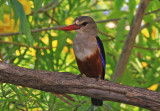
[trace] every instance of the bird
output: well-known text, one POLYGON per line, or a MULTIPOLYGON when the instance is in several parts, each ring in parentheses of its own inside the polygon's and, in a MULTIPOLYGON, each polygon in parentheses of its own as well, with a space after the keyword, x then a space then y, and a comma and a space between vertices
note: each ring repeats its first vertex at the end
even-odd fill
MULTIPOLYGON (((105 69, 106 61, 104 47, 102 42, 98 35, 98 31, 97 26, 95 22, 92 17, 86 16, 80 16, 76 18, 75 18, 74 22, 72 25, 61 27, 60 30, 69 31, 75 30, 76 31, 76 35, 73 41, 73 48, 75 56, 80 73, 81 74, 77 76, 80 77, 84 74, 88 77, 92 78, 96 78, 97 80, 101 79, 104 80, 105 76, 105 69)), ((94 98, 91 98, 91 101, 92 105, 97 106, 103 106, 103 100, 98 99, 94 98)))

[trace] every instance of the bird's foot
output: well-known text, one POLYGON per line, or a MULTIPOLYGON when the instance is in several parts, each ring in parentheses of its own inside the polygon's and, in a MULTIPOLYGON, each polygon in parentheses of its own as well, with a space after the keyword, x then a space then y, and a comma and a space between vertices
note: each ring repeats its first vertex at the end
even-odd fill
POLYGON ((102 80, 101 77, 101 76, 100 74, 98 78, 96 78, 96 81, 102 80))
POLYGON ((82 77, 83 74, 80 74, 76 76, 77 79, 81 77, 82 77))
POLYGON ((96 78, 96 82, 97 81, 101 80, 101 78, 96 78))

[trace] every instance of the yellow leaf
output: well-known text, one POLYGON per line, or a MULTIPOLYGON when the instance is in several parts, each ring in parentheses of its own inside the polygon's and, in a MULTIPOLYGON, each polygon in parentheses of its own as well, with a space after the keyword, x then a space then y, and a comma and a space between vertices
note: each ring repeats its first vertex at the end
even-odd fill
POLYGON ((73 44, 73 41, 71 39, 67 38, 67 43, 72 44, 73 44))
POLYGON ((71 47, 70 52, 73 56, 74 54, 73 47, 72 49, 71 47))
POLYGON ((49 43, 49 41, 48 34, 44 34, 46 35, 41 39, 47 46, 49 43))
POLYGON ((20 47, 20 53, 19 50, 16 50, 16 55, 19 56, 21 52, 21 54, 23 54, 25 50, 25 47, 20 47))
POLYGON ((52 40, 52 45, 53 47, 57 47, 58 42, 59 41, 55 40, 53 42, 52 40))
POLYGON ((141 65, 142 63, 142 68, 147 67, 148 66, 147 62, 142 62, 141 65))
POLYGON ((31 2, 27 0, 18 0, 23 6, 26 16, 27 15, 31 13, 31 7, 33 7, 33 6, 32 2, 31 2))
POLYGON ((152 39, 155 40, 156 38, 156 34, 157 36, 156 32, 156 28, 154 27, 152 27, 152 32, 151 36, 152 34, 152 39))
POLYGON ((26 54, 31 55, 33 56, 33 60, 36 60, 36 50, 33 48, 29 48, 29 51, 26 52, 26 54))
POLYGON ((17 21, 17 24, 15 24, 15 22, 14 19, 11 19, 9 14, 5 14, 3 17, 5 22, 4 23, 2 21, 0 21, 0 33, 5 33, 5 32, 15 32, 18 31, 19 28, 19 21, 17 21), (16 26, 15 26, 16 25, 16 26))
POLYGON ((146 28, 142 30, 142 34, 148 38, 149 38, 149 33, 147 29, 146 28))
POLYGON ((68 47, 66 45, 63 49, 63 50, 66 54, 68 51, 68 47))
POLYGON ((147 89, 149 90, 156 91, 157 87, 158 89, 159 84, 155 84, 151 86, 147 89))
MULTIPOLYGON (((153 27, 152 28, 151 38, 155 40, 156 39, 157 31, 156 33, 156 29, 157 28, 153 27)), ((143 29, 142 32, 142 34, 148 38, 150 37, 149 33, 147 29, 143 29)), ((145 40, 146 40, 146 39, 145 38, 145 40)))
POLYGON ((16 50, 16 55, 19 56, 20 55, 19 50, 16 50))
POLYGON ((39 109, 41 108, 35 108, 30 111, 43 111, 39 109))
POLYGON ((55 31, 51 31, 51 36, 57 36, 58 35, 55 31))
POLYGON ((71 25, 72 24, 74 19, 71 17, 70 17, 66 19, 65 22, 67 25, 71 25))

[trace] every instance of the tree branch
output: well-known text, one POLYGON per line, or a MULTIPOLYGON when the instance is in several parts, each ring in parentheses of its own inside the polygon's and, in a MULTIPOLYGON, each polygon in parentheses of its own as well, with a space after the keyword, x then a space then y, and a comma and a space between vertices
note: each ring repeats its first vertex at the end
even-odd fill
MULTIPOLYGON (((43 7, 38 10, 37 12, 39 13, 43 13, 48 11, 56 7, 64 1, 64 0, 59 1, 61 2, 55 3, 55 0, 52 0, 52 1, 43 7)), ((35 9, 34 11, 33 9, 29 15, 33 15, 35 13, 35 9)))
POLYGON ((126 40, 123 47, 122 52, 121 54, 115 70, 112 80, 114 81, 115 80, 120 76, 122 76, 124 72, 130 56, 131 52, 135 42, 136 35, 138 34, 140 27, 140 25, 144 15, 145 15, 145 12, 149 4, 150 0, 141 0, 139 7, 135 16, 134 20, 132 24, 131 29, 129 32, 126 40))
MULTIPOLYGON (((3 44, 10 44, 22 47, 31 48, 45 50, 52 49, 53 48, 57 48, 55 47, 44 47, 34 46, 32 47, 28 45, 19 43, 6 41, 0 40, 0 43, 3 44)), ((1 56, 0 55, 0 57, 1 57, 1 56)))
MULTIPOLYGON (((113 21, 117 21, 121 19, 123 18, 113 18, 114 19, 101 20, 96 21, 96 23, 101 23, 113 21)), ((155 10, 150 12, 145 13, 145 15, 147 15, 158 12, 159 10, 160 12, 160 9, 155 10)), ((122 17, 124 18, 122 19, 127 19, 127 17, 122 17)))
MULTIPOLYGON (((0 43, 3 44, 9 44, 21 47, 31 48, 44 50, 48 50, 53 48, 57 48, 55 47, 44 47, 34 46, 32 47, 29 45, 19 43, 6 41, 0 40, 0 43)), ((149 47, 144 47, 136 45, 133 46, 136 48, 146 50, 160 50, 159 46, 158 48, 156 47, 151 47, 153 48, 149 47)), ((108 40, 103 39, 105 40, 102 40, 102 42, 110 41, 112 39, 106 39, 108 40)), ((2 57, 1 51, 0 53, 0 60, 1 58, 3 62, 4 59, 2 57)), ((69 46, 73 44, 71 44, 66 44, 66 46, 69 46)), ((113 37, 112 41, 114 39, 113 37)), ((123 42, 125 41, 120 41, 123 42)))
MULTIPOLYGON (((33 29, 32 28, 31 33, 41 32, 42 31, 53 30, 57 30, 62 27, 65 27, 63 26, 55 26, 53 27, 49 27, 37 29, 33 29)), ((0 36, 11 36, 15 35, 24 34, 24 32, 20 33, 21 32, 11 32, 9 33, 0 33, 0 36)))
POLYGON ((62 94, 68 93, 69 94, 81 95, 110 101, 114 101, 128 104, 137 106, 155 111, 158 111, 160 108, 160 93, 141 88, 128 86, 126 85, 118 84, 113 82, 102 80, 97 80, 93 78, 83 77, 76 79, 76 76, 70 73, 64 72, 57 72, 41 71, 24 68, 7 64, 3 62, 0 62, 0 82, 5 83, 9 83, 26 87, 37 89, 44 91, 62 94))

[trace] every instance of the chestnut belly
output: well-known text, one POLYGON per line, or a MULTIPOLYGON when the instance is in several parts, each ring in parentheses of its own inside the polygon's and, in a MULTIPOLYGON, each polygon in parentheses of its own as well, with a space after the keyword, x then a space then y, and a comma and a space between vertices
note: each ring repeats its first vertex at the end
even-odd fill
POLYGON ((83 74, 84 74, 88 77, 95 78, 99 78, 103 79, 102 74, 103 76, 103 68, 101 56, 99 50, 97 49, 94 54, 91 54, 93 55, 86 57, 82 62, 80 59, 76 58, 78 67, 82 75, 83 74))

